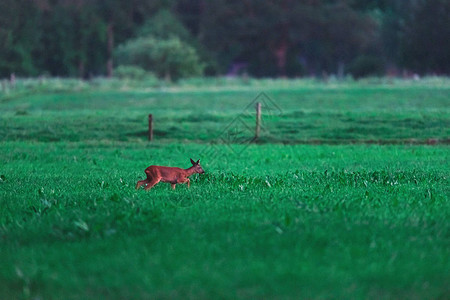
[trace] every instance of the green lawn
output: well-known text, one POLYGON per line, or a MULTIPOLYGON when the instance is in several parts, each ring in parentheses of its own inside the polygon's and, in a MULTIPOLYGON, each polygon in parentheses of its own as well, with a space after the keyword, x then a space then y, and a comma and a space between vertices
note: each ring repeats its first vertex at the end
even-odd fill
MULTIPOLYGON (((312 86, 264 87, 264 91, 282 111, 265 117, 263 135, 259 143, 250 145, 245 142, 251 132, 244 131, 234 145, 225 136, 229 124, 253 124, 244 108, 261 92, 255 87, 151 90, 89 89, 4 95, 0 100, 0 299, 300 299, 446 299, 450 297, 450 245, 449 158, 450 87, 419 85, 357 85, 328 86, 319 84, 312 86), (180 184, 173 192, 169 184, 161 183, 148 192, 133 189, 137 181, 145 177, 144 170, 150 164, 189 167, 189 157, 200 159, 206 173, 192 176, 190 189, 180 184), (155 142, 146 142, 147 113, 153 113, 155 120, 155 142), (425 145, 431 138, 437 145, 425 145)), ((242 125, 230 125, 240 130, 242 125)))

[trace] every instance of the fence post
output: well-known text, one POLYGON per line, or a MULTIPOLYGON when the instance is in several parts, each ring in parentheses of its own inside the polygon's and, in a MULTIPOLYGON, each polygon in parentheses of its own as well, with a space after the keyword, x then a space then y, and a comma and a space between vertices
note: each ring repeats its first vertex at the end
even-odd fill
POLYGON ((148 117, 148 140, 151 141, 153 140, 153 119, 152 114, 149 114, 148 117))
POLYGON ((258 102, 256 104, 256 121, 255 136, 255 140, 257 140, 258 139, 260 135, 260 131, 261 115, 261 104, 262 103, 258 102))

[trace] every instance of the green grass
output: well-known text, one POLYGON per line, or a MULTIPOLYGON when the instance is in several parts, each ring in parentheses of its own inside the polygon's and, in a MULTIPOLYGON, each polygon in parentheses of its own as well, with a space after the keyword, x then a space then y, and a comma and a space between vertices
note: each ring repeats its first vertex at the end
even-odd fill
POLYGON ((258 93, 251 87, 235 89, 226 87, 220 90, 178 88, 168 91, 125 91, 104 89, 58 92, 44 92, 0 99, 0 258, 0 299, 261 299, 447 299, 450 295, 450 220, 448 147, 449 89, 441 86, 377 85, 317 86, 266 88, 265 92, 282 108, 282 115, 268 118, 261 143, 256 145, 216 143, 216 138, 258 93), (189 157, 200 159, 206 173, 192 176, 191 189, 181 184, 173 192, 169 184, 161 183, 148 192, 133 190, 136 181, 145 177, 144 170, 150 164, 189 167, 189 157), (156 142, 146 142, 146 116, 150 111, 155 115, 156 142), (437 145, 416 145, 414 141, 425 141, 430 138, 439 140, 437 145), (389 145, 366 145, 372 139, 389 145), (327 143, 320 145, 304 145, 311 142, 327 143))
POLYGON ((136 89, 127 91, 104 89, 71 90, 64 92, 51 92, 39 91, 17 98, 5 95, 1 101, 0 126, 0 135, 3 141, 25 140, 34 141, 63 141, 112 140, 131 141, 146 140, 147 114, 153 113, 156 138, 161 141, 174 142, 185 140, 196 142, 208 142, 214 140, 233 119, 243 113, 251 115, 245 120, 249 127, 253 126, 254 107, 243 110, 263 90, 280 109, 279 114, 269 116, 263 105, 263 116, 264 128, 268 129, 260 142, 273 143, 342 143, 365 142, 404 143, 425 143, 431 139, 447 144, 450 140, 450 85, 427 86, 421 85, 386 85, 365 86, 356 84, 339 86, 331 85, 304 86, 300 84, 287 87, 272 87, 229 89, 224 88, 219 90, 174 88, 160 91, 156 90, 142 91, 136 89))

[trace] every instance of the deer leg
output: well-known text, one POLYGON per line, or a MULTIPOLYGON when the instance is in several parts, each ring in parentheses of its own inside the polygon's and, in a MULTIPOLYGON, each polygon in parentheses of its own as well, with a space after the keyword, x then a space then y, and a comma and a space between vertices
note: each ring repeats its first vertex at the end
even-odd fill
POLYGON ((161 178, 150 178, 152 179, 148 179, 148 183, 146 187, 144 188, 147 192, 149 190, 160 181, 161 178))
POLYGON ((136 186, 136 190, 140 188, 141 186, 146 184, 148 182, 147 178, 146 180, 142 180, 138 181, 136 186))
POLYGON ((171 184, 173 190, 175 190, 176 184, 171 184))
POLYGON ((188 177, 186 183, 187 181, 187 187, 190 188, 190 181, 188 177))

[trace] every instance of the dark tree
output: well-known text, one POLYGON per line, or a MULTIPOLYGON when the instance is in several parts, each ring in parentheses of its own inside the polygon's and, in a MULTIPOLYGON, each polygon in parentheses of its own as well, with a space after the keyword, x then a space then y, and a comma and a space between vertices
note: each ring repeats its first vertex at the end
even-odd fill
POLYGON ((33 76, 45 73, 55 76, 78 76, 83 77, 103 75, 111 76, 114 68, 114 58, 113 53, 117 46, 139 36, 148 35, 165 40, 177 37, 182 43, 194 48, 201 61, 206 63, 206 74, 218 74, 246 72, 254 76, 287 76, 318 75, 324 72, 343 75, 349 72, 358 76, 382 74, 384 63, 424 74, 450 74, 450 0, 370 0, 366 1, 352 0, 135 0, 1 0, 0 5, 0 76, 8 76, 13 72, 20 76, 33 76))
POLYGON ((0 76, 8 76, 12 73, 16 73, 19 75, 35 75, 40 71, 34 66, 33 56, 33 52, 38 48, 39 38, 42 34, 39 29, 39 15, 36 13, 37 9, 33 2, 26 0, 2 0, 0 3, 0 76))
POLYGON ((442 74, 450 74, 450 1, 446 0, 423 0, 411 7, 411 12, 407 17, 404 25, 402 29, 403 33, 401 44, 402 62, 405 67, 423 74, 431 73, 442 74))

